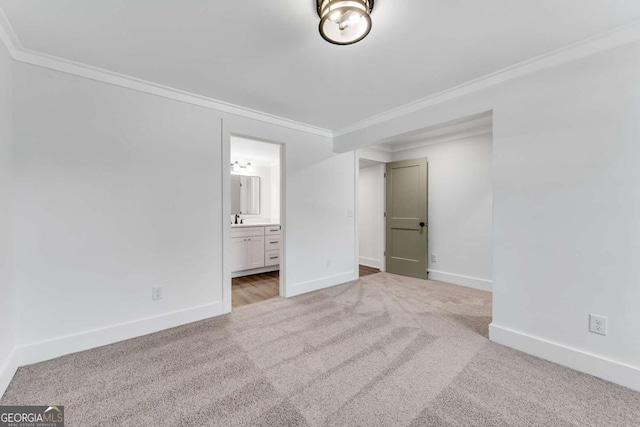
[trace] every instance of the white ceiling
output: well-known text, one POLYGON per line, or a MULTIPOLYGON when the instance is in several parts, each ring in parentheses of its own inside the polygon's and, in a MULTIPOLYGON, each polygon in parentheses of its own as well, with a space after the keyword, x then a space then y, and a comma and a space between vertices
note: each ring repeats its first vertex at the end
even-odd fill
POLYGON ((366 40, 351 46, 335 46, 324 41, 318 33, 315 0, 185 0, 0 0, 0 5, 25 48, 131 76, 328 129, 336 129, 463 83, 525 60, 640 19, 640 0, 482 0, 377 0, 372 14, 373 28, 366 40))
POLYGON ((231 136, 230 147, 230 157, 232 162, 238 161, 243 164, 250 161, 255 166, 277 166, 280 162, 280 149, 279 145, 240 137, 231 136))

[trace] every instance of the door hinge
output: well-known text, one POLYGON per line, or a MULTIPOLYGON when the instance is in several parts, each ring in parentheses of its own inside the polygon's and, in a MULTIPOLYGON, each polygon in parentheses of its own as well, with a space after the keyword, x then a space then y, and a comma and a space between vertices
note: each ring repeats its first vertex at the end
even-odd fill
POLYGON ((386 219, 386 212, 383 213, 385 214, 383 214, 386 219))
POLYGON ((385 172, 384 175, 385 180, 387 175, 385 172))

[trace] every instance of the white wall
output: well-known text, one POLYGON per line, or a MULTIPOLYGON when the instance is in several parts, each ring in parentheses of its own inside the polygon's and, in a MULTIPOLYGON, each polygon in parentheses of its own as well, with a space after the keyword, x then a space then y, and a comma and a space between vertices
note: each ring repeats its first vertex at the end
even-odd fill
POLYGON ((640 220, 640 119, 640 43, 634 43, 541 71, 444 102, 335 138, 336 150, 351 150, 398 134, 416 130, 480 112, 493 110, 493 188, 494 206, 493 269, 494 313, 490 336, 493 340, 572 367, 640 390, 640 311, 637 306, 640 299, 640 220), (588 333, 588 313, 608 316, 610 333, 605 337, 588 333))
POLYGON ((421 158, 427 158, 429 183, 428 194, 428 262, 429 278, 491 291, 492 272, 492 135, 480 135, 472 137, 457 139, 393 153, 392 157, 393 161, 421 158), (432 261, 431 254, 437 254, 436 262, 432 261))
POLYGON ((385 192, 384 185, 385 164, 378 165, 361 168, 359 172, 359 207, 358 211, 359 229, 359 260, 360 264, 384 270, 384 236, 385 232, 384 205, 385 201, 384 196, 385 192))
POLYGON ((14 263, 12 220, 13 183, 12 145, 12 62, 4 44, 0 40, 0 394, 4 390, 15 371, 17 362, 14 357, 15 339, 15 317, 14 263))
POLYGON ((353 213, 350 218, 348 211, 355 212, 355 161, 353 153, 336 156, 331 154, 331 147, 327 147, 326 160, 307 167, 289 167, 289 160, 287 170, 286 221, 288 233, 287 243, 287 280, 295 284, 296 294, 323 287, 323 283, 344 282, 357 279, 358 275, 355 257, 355 218, 353 213))
POLYGON ((16 258, 20 359, 23 364, 45 359, 231 311, 230 280, 223 249, 229 237, 229 142, 231 133, 284 143, 286 156, 286 213, 284 273, 289 296, 357 278, 354 254, 355 219, 346 217, 346 209, 354 209, 354 154, 334 154, 328 138, 236 116, 16 62, 14 101, 16 200, 16 232, 19 236, 16 258), (154 302, 150 299, 152 286, 164 287, 164 300, 154 302))
MULTIPOLYGON (((220 231, 222 216, 220 193, 221 182, 220 115, 210 110, 19 63, 15 72, 14 114, 16 186, 17 280, 20 312, 19 343, 23 346, 102 329, 117 330, 118 325, 164 315, 165 320, 151 320, 137 332, 145 333, 156 324, 172 324, 171 316, 187 320, 222 312, 220 231), (164 287, 164 300, 151 301, 151 287, 164 287)), ((47 353, 57 354, 56 344, 27 348, 26 362, 47 353)), ((136 327, 122 328, 135 333, 136 327)))

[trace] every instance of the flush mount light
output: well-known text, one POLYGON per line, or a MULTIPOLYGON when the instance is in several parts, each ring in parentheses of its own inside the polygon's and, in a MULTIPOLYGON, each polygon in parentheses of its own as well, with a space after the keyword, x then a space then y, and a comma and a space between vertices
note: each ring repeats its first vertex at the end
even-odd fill
POLYGON ((372 25, 370 14, 374 5, 374 0, 316 0, 318 14, 320 18, 319 30, 322 37, 327 41, 334 44, 343 45, 353 44, 361 40, 369 34, 372 25))

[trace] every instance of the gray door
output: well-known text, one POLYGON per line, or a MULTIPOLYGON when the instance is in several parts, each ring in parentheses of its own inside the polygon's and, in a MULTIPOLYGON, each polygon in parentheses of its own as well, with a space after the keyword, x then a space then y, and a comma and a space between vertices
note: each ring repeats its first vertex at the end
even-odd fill
POLYGON ((386 168, 386 272, 424 279, 428 276, 426 272, 428 219, 427 215, 428 167, 427 158, 387 163, 386 168))

